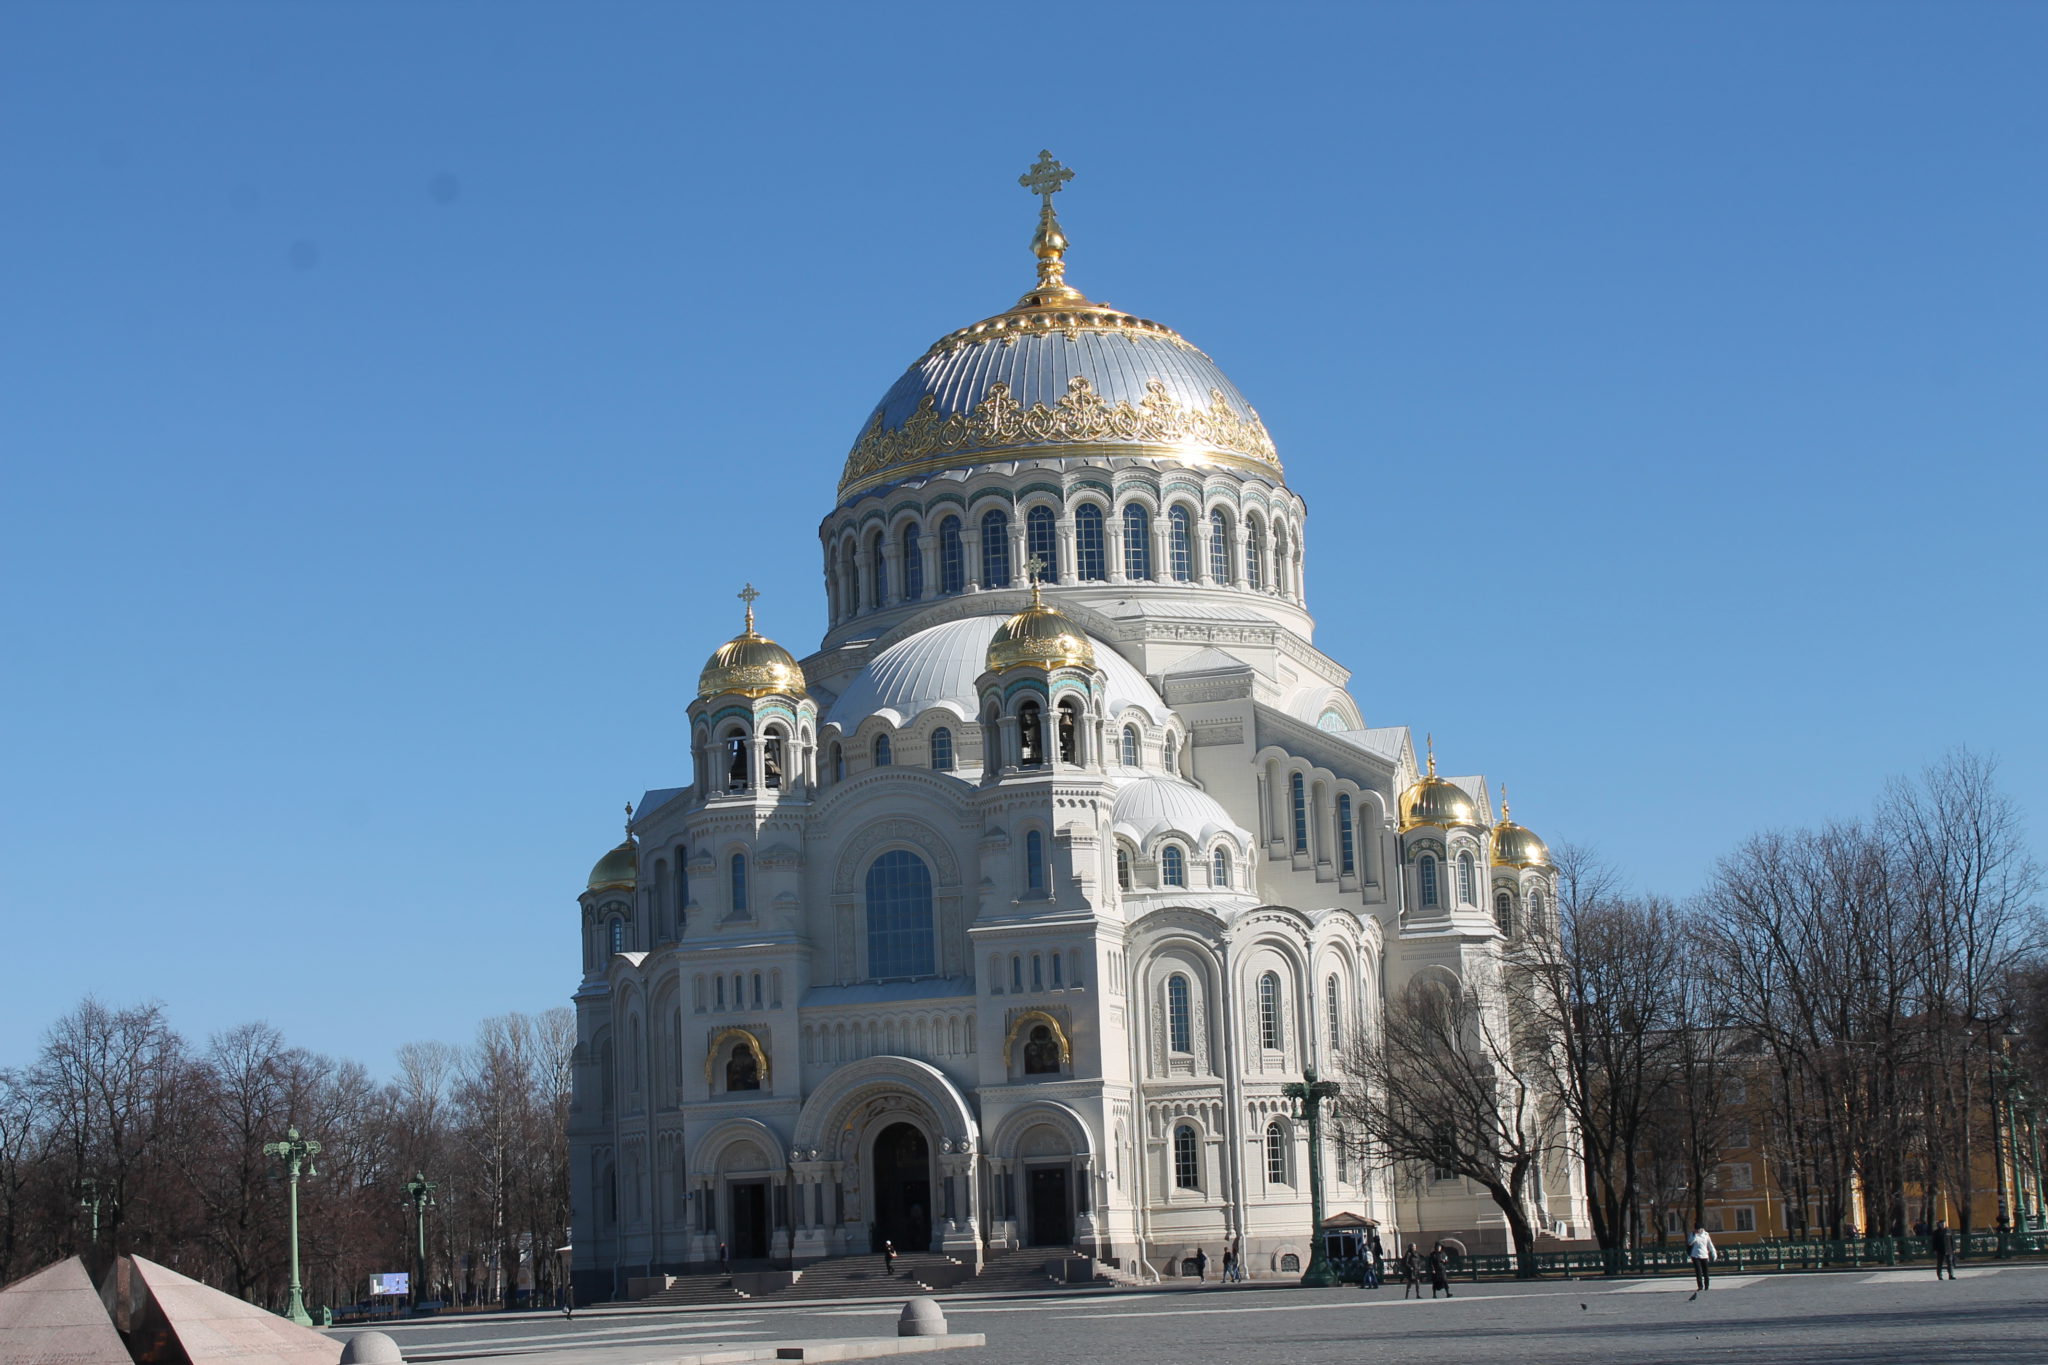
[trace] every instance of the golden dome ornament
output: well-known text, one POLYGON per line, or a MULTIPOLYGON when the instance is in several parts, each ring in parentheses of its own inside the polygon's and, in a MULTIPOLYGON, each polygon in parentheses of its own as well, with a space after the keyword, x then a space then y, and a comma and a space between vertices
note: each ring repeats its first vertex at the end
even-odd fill
POLYGON ((613 890, 631 891, 635 888, 637 879, 637 848, 630 829, 633 808, 630 802, 625 805, 626 818, 626 837, 622 843, 606 853, 593 867, 587 883, 587 891, 613 890))
POLYGON ((1031 604, 1004 622, 991 640, 986 653, 987 668, 998 672, 1023 665, 1050 668, 1095 666, 1095 646, 1073 620, 1043 602, 1039 577, 1045 565, 1035 556, 1025 564, 1032 591, 1031 604))
POLYGON ((1506 785, 1502 783, 1502 818, 1492 831, 1493 866, 1523 869, 1543 869, 1552 866, 1547 847, 1534 832, 1511 821, 1506 785))
POLYGON ((1469 794, 1455 783, 1437 776, 1432 734, 1425 739, 1428 747, 1428 772, 1402 795, 1400 827, 1402 832, 1419 827, 1447 828, 1480 824, 1477 808, 1469 794))
POLYGON ((752 698, 775 695, 805 698, 805 682, 800 666, 785 648, 755 632, 753 602, 761 595, 750 583, 737 595, 746 605, 745 630, 715 651, 700 674, 699 699, 723 695, 740 695, 752 698))

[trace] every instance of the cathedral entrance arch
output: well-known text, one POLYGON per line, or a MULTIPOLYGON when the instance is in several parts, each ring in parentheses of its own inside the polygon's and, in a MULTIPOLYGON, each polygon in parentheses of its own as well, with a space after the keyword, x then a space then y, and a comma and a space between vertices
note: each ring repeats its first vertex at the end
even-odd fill
POLYGON ((930 1143, 916 1125, 898 1121, 882 1129, 873 1142, 871 1165, 875 1206, 874 1228, 877 1241, 893 1241, 898 1252, 930 1250, 932 1183, 930 1143))

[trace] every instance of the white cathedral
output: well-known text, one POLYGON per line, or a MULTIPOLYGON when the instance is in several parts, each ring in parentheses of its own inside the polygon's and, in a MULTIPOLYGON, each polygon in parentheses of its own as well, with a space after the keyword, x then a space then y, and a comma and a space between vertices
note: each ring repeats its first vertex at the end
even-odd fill
MULTIPOLYGON (((1041 196, 1037 286, 1008 310, 942 337, 891 386, 860 432, 819 532, 831 627, 802 661, 756 631, 750 590, 744 631, 712 652, 689 710, 689 782, 648 792, 581 895, 583 960, 571 1125, 575 1279, 580 1297, 608 1298, 629 1279, 773 1256, 803 1263, 879 1247, 942 1252, 971 1265, 1012 1247, 1073 1248, 1144 1275, 1235 1243, 1253 1273, 1287 1274, 1309 1261, 1307 1134, 1281 1087, 1338 1054, 1418 974, 1493 973, 1518 936, 1551 931, 1555 874, 1542 841, 1507 819, 1484 778, 1423 771, 1407 727, 1368 725, 1344 667, 1315 647, 1304 572, 1306 515, 1257 413, 1209 357, 1168 327, 1089 300, 1063 281, 1066 246, 1051 198, 1069 174, 1045 156, 1023 182, 1041 196)), ((1480 1249, 1505 1246, 1504 1221, 1477 1185, 1366 1169, 1333 1144, 1323 1152, 1327 1211, 1378 1223, 1387 1241, 1454 1234, 1480 1249)), ((1537 1223, 1570 1234, 1585 1223, 1581 1177, 1562 1162, 1541 1178, 1537 1223)))

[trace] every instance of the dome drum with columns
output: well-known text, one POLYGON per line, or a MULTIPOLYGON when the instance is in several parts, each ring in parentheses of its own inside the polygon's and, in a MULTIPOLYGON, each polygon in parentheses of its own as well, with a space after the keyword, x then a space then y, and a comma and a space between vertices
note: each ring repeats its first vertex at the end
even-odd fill
MULTIPOLYGON (((1306 605, 1302 499, 1289 488, 1264 421, 1210 358, 1166 326, 1088 300, 1064 279, 1067 242, 1052 201, 1069 174, 1047 155, 1023 179, 1040 198, 1037 285, 1009 310, 941 337, 889 390, 860 431, 821 529, 830 623, 818 650, 802 661, 757 632, 750 586, 743 631, 711 654, 669 757, 677 785, 651 790, 587 880, 571 1139, 577 1290, 602 1299, 637 1279, 739 1261, 865 1254, 884 1239, 979 1266, 993 1255, 1080 1250, 1140 1276, 1236 1243, 1254 1274, 1288 1275, 1306 1256, 1308 1146, 1281 1088, 1366 1036, 1389 994, 1420 973, 1485 974, 1553 923, 1549 853, 1478 777, 1439 777, 1401 726, 1370 726, 1351 672, 1316 648, 1306 605)), ((1458 1181, 1406 1185, 1326 1152, 1328 1213, 1355 1212, 1390 1231, 1505 1244, 1489 1199, 1458 1181)), ((1541 1184, 1539 1223, 1575 1232, 1585 1219, 1578 1177, 1560 1166, 1541 1184)))

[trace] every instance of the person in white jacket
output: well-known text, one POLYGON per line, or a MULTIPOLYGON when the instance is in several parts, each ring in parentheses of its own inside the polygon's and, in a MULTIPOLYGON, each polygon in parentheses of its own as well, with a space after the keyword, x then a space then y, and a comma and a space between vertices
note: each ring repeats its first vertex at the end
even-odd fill
POLYGON ((1696 1225, 1688 1242, 1688 1251, 1696 1278, 1696 1292, 1710 1288, 1710 1264, 1718 1254, 1710 1236, 1703 1226, 1696 1225))

